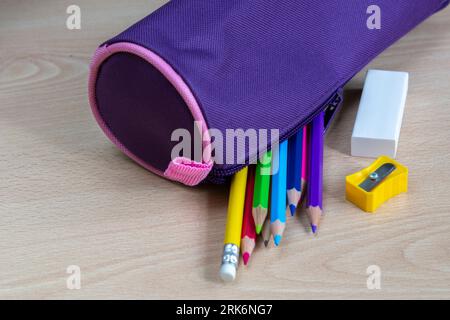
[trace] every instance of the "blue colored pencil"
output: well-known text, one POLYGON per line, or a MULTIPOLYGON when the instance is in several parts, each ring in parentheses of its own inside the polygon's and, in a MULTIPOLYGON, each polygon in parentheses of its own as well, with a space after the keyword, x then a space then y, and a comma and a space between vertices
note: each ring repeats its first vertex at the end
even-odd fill
POLYGON ((308 180, 309 188, 307 200, 307 205, 308 215, 310 220, 312 232, 316 234, 322 214, 323 170, 323 160, 324 138, 324 112, 321 112, 313 121, 311 126, 309 162, 310 162, 309 176, 308 180))
POLYGON ((270 207, 271 230, 276 247, 280 244, 285 227, 286 217, 286 197, 287 175, 287 165, 288 141, 284 141, 279 146, 279 151, 273 150, 272 157, 272 168, 273 172, 272 179, 271 202, 270 207))
POLYGON ((303 144, 303 127, 298 132, 298 133, 289 139, 289 143, 287 178, 287 193, 288 203, 291 215, 291 216, 295 216, 296 209, 301 197, 302 190, 301 186, 302 172, 303 144))

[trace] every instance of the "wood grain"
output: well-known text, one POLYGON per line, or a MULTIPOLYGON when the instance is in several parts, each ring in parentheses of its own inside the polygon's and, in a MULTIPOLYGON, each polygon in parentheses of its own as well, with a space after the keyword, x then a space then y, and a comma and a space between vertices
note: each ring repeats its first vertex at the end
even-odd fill
POLYGON ((450 298, 450 110, 450 9, 429 19, 371 63, 370 68, 410 71, 410 88, 397 159, 410 168, 410 192, 391 200, 374 215, 366 214, 344 200, 344 177, 367 166, 372 160, 349 156, 351 134, 364 73, 357 75, 347 88, 345 106, 326 141, 324 177, 326 216, 317 238, 307 234, 305 215, 289 220, 282 247, 265 249, 260 241, 249 266, 240 268, 237 281, 231 285, 222 284, 217 275, 222 247, 227 196, 227 186, 208 186, 189 188, 166 181, 147 172, 122 155, 104 136, 94 121, 88 105, 86 88, 89 59, 97 45, 160 6, 164 1, 97 1, 76 0, 82 11, 82 30, 70 31, 65 28, 66 9, 73 1, 38 1, 1 0, 0 8, 0 298, 88 299, 101 298, 294 298, 298 299, 313 298, 450 298), (82 289, 69 291, 66 286, 66 268, 70 265, 79 265, 82 273, 82 289), (366 268, 373 264, 380 266, 382 273, 382 290, 366 289, 366 268))

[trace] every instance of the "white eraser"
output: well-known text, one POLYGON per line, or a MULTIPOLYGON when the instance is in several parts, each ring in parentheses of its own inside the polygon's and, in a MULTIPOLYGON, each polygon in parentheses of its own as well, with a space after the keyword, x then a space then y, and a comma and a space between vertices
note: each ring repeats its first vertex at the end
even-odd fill
POLYGON ((352 135, 351 144, 351 152, 352 156, 370 157, 378 157, 382 155, 386 155, 395 158, 397 149, 400 132, 406 100, 408 88, 409 73, 403 72, 399 72, 376 70, 369 70, 367 74, 357 115, 352 135))
POLYGON ((231 282, 235 280, 236 276, 236 268, 233 264, 225 263, 226 264, 222 264, 220 270, 220 276, 223 281, 227 282, 231 282))

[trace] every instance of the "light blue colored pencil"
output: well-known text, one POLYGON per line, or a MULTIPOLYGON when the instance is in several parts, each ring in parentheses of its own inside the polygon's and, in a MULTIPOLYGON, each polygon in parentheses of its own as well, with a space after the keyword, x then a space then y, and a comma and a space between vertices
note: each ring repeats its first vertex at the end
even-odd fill
POLYGON ((271 231, 273 236, 274 242, 277 247, 280 244, 285 227, 286 219, 286 205, 287 167, 288 143, 287 139, 279 145, 279 151, 273 150, 272 157, 272 168, 273 172, 272 179, 271 202, 270 207, 271 231))
POLYGON ((302 165, 303 143, 303 127, 298 132, 298 133, 289 139, 288 154, 287 189, 287 193, 288 205, 290 210, 291 216, 294 216, 296 211, 297 206, 300 200, 302 191, 301 186, 302 165))

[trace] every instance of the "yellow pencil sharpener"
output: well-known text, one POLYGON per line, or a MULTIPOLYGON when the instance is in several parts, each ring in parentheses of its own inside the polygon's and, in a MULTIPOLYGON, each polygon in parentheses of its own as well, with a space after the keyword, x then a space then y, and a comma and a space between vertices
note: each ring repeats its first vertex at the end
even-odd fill
POLYGON ((346 177, 346 199, 365 211, 373 213, 379 206, 391 198, 401 193, 407 192, 408 184, 408 168, 402 165, 396 161, 386 156, 381 156, 373 163, 368 167, 360 171, 346 177))

